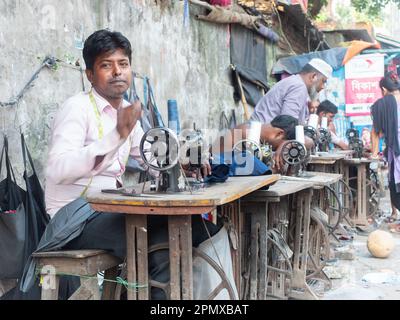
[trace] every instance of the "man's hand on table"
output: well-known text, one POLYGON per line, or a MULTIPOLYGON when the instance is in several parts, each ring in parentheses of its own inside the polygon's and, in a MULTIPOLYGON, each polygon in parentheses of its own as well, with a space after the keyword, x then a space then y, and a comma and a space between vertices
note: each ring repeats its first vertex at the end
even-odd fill
POLYGON ((284 167, 284 163, 283 159, 281 155, 283 146, 286 141, 283 141, 279 146, 274 153, 273 157, 274 163, 272 168, 273 170, 273 172, 277 173, 282 171, 284 167))
POLYGON ((379 154, 368 154, 370 155, 366 155, 367 158, 371 160, 382 160, 382 156, 379 154))
MULTIPOLYGON (((192 166, 189 164, 184 164, 186 165, 182 165, 182 167, 186 175, 186 176, 194 178, 199 178, 201 177, 197 177, 197 168, 192 166)), ((212 173, 211 166, 209 162, 206 162, 202 164, 200 170, 201 176, 204 178, 211 175, 212 173)))

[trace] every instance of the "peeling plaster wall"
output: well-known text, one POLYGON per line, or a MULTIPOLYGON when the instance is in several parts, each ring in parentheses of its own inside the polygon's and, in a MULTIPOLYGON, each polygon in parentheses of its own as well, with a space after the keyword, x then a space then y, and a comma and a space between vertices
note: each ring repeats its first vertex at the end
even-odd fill
MULTIPOLYGON (((5 102, 18 92, 37 68, 46 55, 50 54, 73 64, 78 58, 83 63, 81 56, 82 40, 97 29, 106 27, 120 31, 129 38, 134 48, 133 61, 133 69, 151 79, 158 106, 165 120, 167 116, 167 100, 172 98, 177 99, 180 109, 181 123, 184 128, 191 127, 195 121, 198 128, 218 128, 220 112, 235 109, 240 121, 243 107, 233 101, 233 88, 230 83, 229 70, 230 59, 228 26, 199 22, 191 15, 189 29, 183 27, 183 1, 171 0, 158 1, 142 0, 71 0, 67 1, 55 0, 2 0, 0 6, 0 101, 5 102)), ((19 131, 20 127, 26 135, 28 145, 32 153, 40 178, 44 183, 44 176, 51 123, 55 113, 66 99, 82 90, 82 74, 71 66, 60 64, 57 70, 44 69, 21 101, 18 106, 0 108, 0 129, 9 136, 12 161, 19 177, 23 170, 20 148, 19 131)), ((143 92, 141 82, 137 82, 139 92, 143 92)), ((198 9, 191 7, 192 12, 198 9)))

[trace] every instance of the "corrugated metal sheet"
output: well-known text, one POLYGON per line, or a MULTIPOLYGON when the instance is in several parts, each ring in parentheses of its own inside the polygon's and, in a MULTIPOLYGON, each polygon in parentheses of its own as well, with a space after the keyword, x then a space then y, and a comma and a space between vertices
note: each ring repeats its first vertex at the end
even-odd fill
POLYGON ((376 34, 376 39, 381 45, 383 50, 384 49, 393 49, 400 48, 400 41, 397 40, 389 36, 381 34, 376 34))

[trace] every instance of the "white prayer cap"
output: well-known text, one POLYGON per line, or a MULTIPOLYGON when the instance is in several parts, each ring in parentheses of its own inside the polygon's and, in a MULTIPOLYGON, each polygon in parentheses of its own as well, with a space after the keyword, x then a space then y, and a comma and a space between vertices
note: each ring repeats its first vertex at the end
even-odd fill
POLYGON ((330 65, 321 59, 317 58, 315 58, 310 61, 310 62, 307 63, 313 67, 323 75, 327 78, 328 78, 332 77, 333 69, 330 65))

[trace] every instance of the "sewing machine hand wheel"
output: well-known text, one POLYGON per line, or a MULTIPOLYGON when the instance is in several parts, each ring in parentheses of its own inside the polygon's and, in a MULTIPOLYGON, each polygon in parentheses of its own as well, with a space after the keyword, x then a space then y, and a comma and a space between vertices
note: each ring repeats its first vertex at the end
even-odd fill
POLYGON ((150 168, 157 171, 165 171, 171 169, 176 166, 179 160, 180 148, 178 137, 172 130, 164 127, 154 128, 146 132, 142 138, 140 145, 140 154, 145 164, 150 168))
POLYGON ((356 159, 357 158, 362 158, 364 147, 363 142, 361 139, 355 138, 350 138, 349 141, 349 148, 354 151, 356 159))
POLYGON ((246 140, 241 140, 234 145, 233 150, 233 151, 242 152, 244 151, 250 153, 259 159, 262 160, 263 156, 260 144, 254 141, 245 139, 246 140))
POLYGON ((303 163, 306 158, 307 154, 307 150, 303 144, 295 140, 293 140, 285 142, 282 148, 282 157, 285 162, 289 165, 296 165, 302 163, 303 163))
POLYGON ((357 139, 359 138, 359 135, 358 130, 351 128, 352 129, 348 129, 346 133, 346 136, 348 140, 357 139))
POLYGON ((319 133, 319 143, 323 144, 326 143, 330 143, 331 137, 331 136, 330 132, 326 129, 320 128, 319 133))
POLYGON ((314 127, 310 126, 305 126, 304 129, 305 136, 306 136, 312 139, 314 142, 314 144, 317 140, 318 135, 316 129, 314 127))

